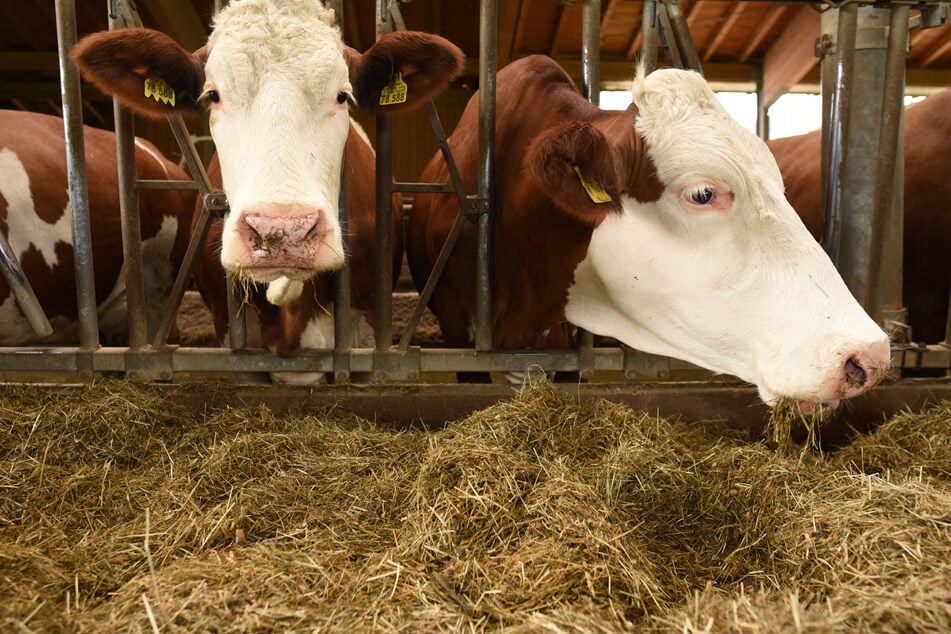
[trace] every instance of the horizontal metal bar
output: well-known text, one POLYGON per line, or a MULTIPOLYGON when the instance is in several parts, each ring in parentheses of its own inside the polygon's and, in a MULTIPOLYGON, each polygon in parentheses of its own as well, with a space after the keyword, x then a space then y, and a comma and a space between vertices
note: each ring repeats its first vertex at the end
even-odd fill
MULTIPOLYGON (((159 369, 193 373, 268 372, 333 372, 334 350, 308 350, 293 358, 283 358, 262 349, 231 350, 226 348, 170 347, 160 351, 138 350, 122 347, 103 347, 91 352, 74 347, 54 348, 7 348, 0 348, 0 372, 23 372, 77 371, 77 357, 92 358, 94 372, 124 372, 133 367, 138 371, 154 366, 159 369)), ((347 353, 352 372, 372 372, 381 358, 389 359, 393 368, 413 356, 412 372, 517 372, 536 368, 540 370, 572 372, 592 367, 596 371, 630 371, 632 354, 636 362, 636 373, 629 373, 627 377, 648 380, 670 377, 670 372, 707 371, 683 361, 615 348, 594 348, 590 366, 584 363, 575 349, 526 351, 476 351, 471 349, 415 348, 405 351, 380 351, 370 348, 353 349, 347 353)), ((893 367, 908 369, 951 369, 951 347, 935 344, 892 349, 893 367)))
POLYGON ((135 181, 136 188, 140 190, 199 190, 201 189, 197 182, 193 180, 167 180, 144 179, 135 181))
POLYGON ((457 193, 452 184, 446 183, 427 183, 405 182, 394 182, 393 187, 393 191, 406 192, 429 193, 457 193))

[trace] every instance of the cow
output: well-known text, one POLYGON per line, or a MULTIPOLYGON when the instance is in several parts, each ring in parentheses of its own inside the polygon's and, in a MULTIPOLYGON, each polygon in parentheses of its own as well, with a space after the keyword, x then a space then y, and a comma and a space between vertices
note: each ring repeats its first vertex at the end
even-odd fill
MULTIPOLYGON (((625 111, 604 111, 586 101, 563 69, 547 56, 529 56, 506 65, 497 75, 493 241, 492 345, 504 349, 571 347, 577 326, 641 350, 674 357, 754 383, 762 400, 770 405, 787 398, 805 411, 828 408, 868 390, 885 375, 890 363, 889 338, 856 303, 832 264, 783 196, 783 182, 766 144, 732 120, 699 73, 674 69, 638 72, 633 83, 634 103, 625 111)), ((467 223, 430 301, 448 347, 468 347, 473 342, 476 234, 473 223, 467 223)), ((460 206, 454 196, 417 194, 406 227, 407 257, 415 284, 422 289, 460 206)), ((474 192, 478 171, 478 94, 469 103, 448 142, 467 189, 474 192)), ((420 175, 423 182, 448 180, 444 160, 436 155, 420 175)))
MULTIPOLYGON (((951 197, 951 147, 947 140, 951 134, 951 90, 945 90, 905 108, 904 175, 903 302, 907 310, 913 338, 933 344, 945 338, 951 280, 951 209, 947 204, 951 197)), ((820 180, 821 132, 814 132, 772 140, 768 144, 776 159, 784 178, 787 197, 799 213, 814 236, 821 239, 822 225, 822 205, 820 199, 820 180)))
MULTIPOLYGON (((281 356, 293 356, 303 348, 331 348, 334 344, 330 272, 340 268, 345 257, 337 214, 342 165, 346 165, 354 345, 372 345, 373 298, 375 213, 375 155, 364 133, 349 119, 349 104, 371 111, 396 112, 421 105, 462 71, 463 52, 440 36, 403 30, 382 36, 364 55, 344 45, 332 11, 315 0, 240 0, 231 3, 216 16, 207 45, 191 54, 161 32, 137 28, 91 34, 74 47, 73 58, 84 77, 138 112, 155 116, 207 110, 217 153, 208 175, 223 188, 231 208, 228 217, 212 228, 196 263, 195 282, 214 318, 217 335, 224 342, 228 328, 224 272, 230 273, 246 294, 245 301, 253 308, 248 337, 281 356)), ((394 197, 394 271, 398 272, 402 251, 400 201, 394 197)), ((300 375, 296 382, 318 381, 320 376, 300 375)))
MULTIPOLYGON (((6 282, 0 278, 0 345, 9 346, 77 344, 79 339, 72 231, 72 207, 70 203, 63 118, 44 114, 12 110, 0 110, 0 226, 53 328, 53 333, 42 338, 32 331, 6 282)), ((95 285, 101 342, 108 345, 125 345, 128 341, 124 265, 121 233, 115 134, 110 131, 83 126, 95 285)), ((154 333, 187 246, 195 192, 176 190, 146 190, 138 195, 149 332, 154 333)), ((189 180, 187 175, 148 141, 134 140, 138 179, 189 180)))

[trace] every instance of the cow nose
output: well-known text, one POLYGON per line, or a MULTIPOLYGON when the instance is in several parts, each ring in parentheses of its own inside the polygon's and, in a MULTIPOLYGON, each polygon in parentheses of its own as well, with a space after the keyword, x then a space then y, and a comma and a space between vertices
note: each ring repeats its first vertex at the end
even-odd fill
POLYGON ((276 214, 272 209, 262 211, 247 211, 242 218, 243 231, 248 245, 256 252, 270 252, 278 250, 293 250, 305 247, 322 236, 321 223, 322 214, 317 210, 297 211, 293 213, 281 212, 276 214))
POLYGON ((887 373, 890 363, 890 353, 887 345, 879 346, 856 352, 848 356, 840 375, 841 379, 840 391, 843 398, 850 398, 863 394, 879 382, 887 373))

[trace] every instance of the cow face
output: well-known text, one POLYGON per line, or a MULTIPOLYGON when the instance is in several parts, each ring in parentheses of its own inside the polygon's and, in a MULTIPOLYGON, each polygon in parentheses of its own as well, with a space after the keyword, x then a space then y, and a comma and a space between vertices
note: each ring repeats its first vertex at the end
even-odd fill
POLYGON ((192 55, 162 34, 148 29, 127 29, 91 35, 78 43, 72 56, 84 76, 137 111, 155 116, 207 109, 221 167, 223 185, 231 210, 222 234, 221 261, 226 270, 250 282, 273 282, 290 291, 272 293, 279 302, 299 292, 300 282, 318 272, 338 268, 344 261, 337 211, 342 157, 349 128, 348 102, 355 100, 360 106, 397 110, 421 104, 462 70, 463 53, 441 37, 404 31, 383 36, 364 56, 343 46, 332 12, 314 0, 236 0, 218 14, 208 44, 192 55))
POLYGON ((639 113, 634 124, 655 171, 647 196, 623 184, 644 181, 625 172, 634 169, 615 139, 601 149, 616 157, 620 174, 603 176, 615 189, 614 208, 601 213, 586 255, 576 270, 565 313, 569 320, 596 333, 616 337, 632 347, 689 361, 715 371, 731 374, 756 384, 764 401, 773 403, 780 395, 811 404, 832 404, 865 391, 885 374, 890 362, 889 339, 856 302, 832 264, 784 197, 781 175, 765 143, 736 123, 723 109, 698 73, 665 69, 635 80, 634 98, 639 113))

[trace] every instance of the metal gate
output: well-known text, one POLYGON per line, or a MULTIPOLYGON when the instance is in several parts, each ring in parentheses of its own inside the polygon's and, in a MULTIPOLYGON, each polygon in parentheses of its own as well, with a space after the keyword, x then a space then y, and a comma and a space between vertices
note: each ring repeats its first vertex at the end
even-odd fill
MULTIPOLYGON (((142 189, 178 187, 182 184, 134 179, 131 114, 116 105, 115 115, 119 152, 124 248, 127 270, 129 341, 128 347, 101 347, 98 339, 78 77, 68 58, 76 36, 74 0, 56 0, 63 106, 66 131, 80 327, 80 346, 57 348, 0 348, 0 370, 8 372, 67 373, 86 381, 101 373, 118 373, 137 381, 171 380, 176 374, 287 372, 321 372, 344 384, 359 372, 375 383, 414 382, 433 372, 509 372, 534 367, 546 371, 571 371, 590 379, 600 372, 612 372, 626 380, 659 381, 698 370, 686 362, 642 353, 626 347, 595 347, 590 333, 580 332, 576 349, 513 351, 492 349, 490 274, 497 20, 497 0, 482 0, 480 7, 480 171, 478 192, 464 192, 457 176, 444 184, 392 182, 390 117, 379 116, 376 138, 378 227, 389 227, 390 200, 394 192, 443 192, 456 194, 463 203, 456 229, 466 222, 476 222, 481 237, 477 270, 477 312, 475 346, 471 349, 421 348, 410 343, 436 278, 425 287, 400 343, 392 345, 391 265, 387 257, 393 237, 378 230, 375 348, 350 348, 349 306, 349 264, 336 274, 335 322, 337 346, 332 350, 306 350, 293 360, 246 348, 240 302, 232 302, 231 348, 188 348, 168 344, 168 337, 190 278, 190 268, 213 215, 228 210, 222 193, 214 191, 180 117, 169 121, 205 206, 156 336, 148 342, 136 195, 142 189)), ((861 303, 896 333, 893 355, 894 368, 951 368, 951 331, 942 343, 911 345, 901 334, 901 186, 901 100, 910 6, 896 2, 884 7, 864 1, 823 4, 822 74, 829 115, 824 118, 824 188, 830 234, 824 245, 861 303), (856 45, 863 23, 874 12, 886 12, 891 26, 888 37, 877 45, 856 45), (850 138, 848 122, 853 102, 882 104, 877 113, 851 115, 877 118, 865 127, 878 133, 860 140, 850 138), (873 181, 870 200, 845 200, 844 179, 870 177, 873 181), (871 55, 860 63, 872 80, 855 85, 856 58, 871 55), (870 165, 847 163, 863 155, 875 157, 870 165), (860 234, 850 233, 857 226, 869 228, 860 234), (842 223, 845 213, 855 221, 842 223)), ((659 43, 672 64, 701 69, 678 0, 645 0, 641 52, 649 68, 656 66, 659 43)), ((584 0, 583 93, 598 103, 600 0, 584 0)), ((14 259, 6 256, 2 267, 36 328, 43 328, 42 310, 29 299, 29 286, 14 259)), ((377 0, 378 32, 403 27, 396 0, 377 0)), ((110 28, 128 27, 137 16, 124 0, 110 0, 110 28)), ((448 164, 453 164, 435 108, 429 103, 430 119, 448 164)), ((346 222, 346 200, 341 200, 341 221, 346 222)), ((914 3, 946 8, 947 3, 914 3)))

